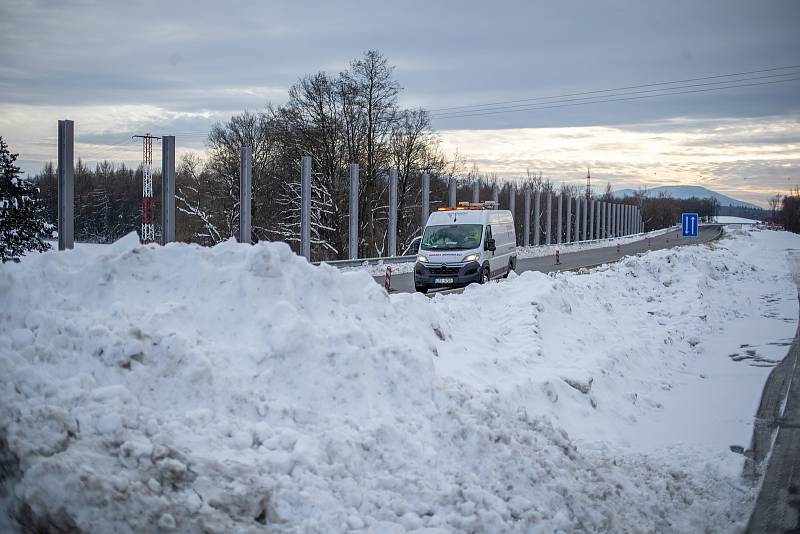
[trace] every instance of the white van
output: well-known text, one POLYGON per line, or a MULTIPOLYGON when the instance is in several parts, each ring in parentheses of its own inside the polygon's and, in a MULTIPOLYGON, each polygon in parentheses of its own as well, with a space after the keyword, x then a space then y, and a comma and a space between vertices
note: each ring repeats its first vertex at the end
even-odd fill
POLYGON ((494 278, 507 276, 516 266, 516 239, 512 213, 507 210, 495 210, 493 201, 479 204, 462 203, 452 208, 441 208, 430 215, 423 232, 414 271, 415 289, 424 293, 433 288, 465 286, 473 282, 484 283, 494 278))

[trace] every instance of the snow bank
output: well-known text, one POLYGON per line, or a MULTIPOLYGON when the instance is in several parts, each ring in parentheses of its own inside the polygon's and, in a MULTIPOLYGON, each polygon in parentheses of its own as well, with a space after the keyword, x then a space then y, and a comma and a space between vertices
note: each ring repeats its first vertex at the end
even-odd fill
MULTIPOLYGON (((688 247, 652 253, 587 275, 526 273, 505 283, 469 288, 460 296, 387 295, 366 273, 311 266, 280 243, 244 246, 229 242, 210 249, 179 244, 139 246, 133 234, 110 247, 43 254, 0 268, 0 467, 0 529, 75 528, 84 531, 276 532, 629 531, 732 531, 747 516, 750 495, 730 469, 731 454, 717 450, 715 456, 679 447, 668 454, 628 446, 639 420, 660 411, 658 398, 703 354, 704 344, 722 331, 725 320, 749 314, 734 287, 765 283, 780 291, 792 284, 788 277, 749 263, 739 244, 752 244, 754 237, 741 235, 726 248, 688 247)), ((760 233, 761 244, 778 233, 760 233)))

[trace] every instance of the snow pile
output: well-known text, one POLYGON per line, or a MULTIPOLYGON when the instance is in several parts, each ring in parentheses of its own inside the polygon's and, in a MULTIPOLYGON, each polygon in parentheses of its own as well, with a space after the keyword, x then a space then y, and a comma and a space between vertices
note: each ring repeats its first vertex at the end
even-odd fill
POLYGON ((506 283, 469 288, 463 294, 428 298, 415 294, 388 297, 368 274, 309 265, 283 244, 140 247, 132 234, 111 247, 42 254, 0 269, 0 530, 62 528, 86 531, 277 532, 627 531, 731 531, 747 517, 750 495, 731 471, 730 452, 704 456, 692 450, 668 454, 627 448, 614 434, 634 435, 638 418, 658 413, 657 393, 666 391, 728 319, 749 313, 732 285, 787 282, 775 272, 751 265, 740 251, 694 247, 652 253, 585 276, 526 273, 506 283))

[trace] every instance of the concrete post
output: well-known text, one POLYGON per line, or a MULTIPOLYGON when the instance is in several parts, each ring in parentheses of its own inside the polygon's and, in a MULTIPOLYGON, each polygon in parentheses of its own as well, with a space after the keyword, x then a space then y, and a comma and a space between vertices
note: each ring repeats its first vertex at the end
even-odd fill
POLYGON ((527 187, 524 191, 524 209, 523 232, 523 246, 528 247, 530 246, 530 228, 531 206, 531 191, 527 187))
MULTIPOLYGON (((248 146, 242 146, 240 149, 240 158, 239 179, 240 183, 239 214, 239 243, 252 244, 251 202, 252 196, 252 149, 248 146)), ((162 144, 166 150, 166 137, 162 137, 162 144)))
POLYGON ((456 178, 451 176, 449 184, 449 188, 448 207, 455 207, 457 200, 457 189, 456 191, 457 185, 456 178))
POLYGON ((349 167, 350 188, 349 193, 349 236, 348 245, 349 259, 353 260, 358 258, 358 241, 359 211, 358 200, 360 184, 359 183, 359 164, 350 164, 349 167))
POLYGON ((480 181, 477 181, 473 183, 473 187, 472 202, 477 204, 480 200, 480 181))
POLYGON ((424 173, 422 176, 422 201, 421 222, 420 226, 424 229, 426 223, 430 213, 430 177, 428 173, 424 173))
POLYGON ((581 241, 580 237, 581 235, 580 231, 581 211, 581 204, 582 200, 580 197, 576 197, 575 202, 575 215, 574 228, 575 226, 574 233, 574 241, 581 241))
POLYGON ((534 237, 534 241, 533 239, 534 246, 539 246, 541 243, 540 235, 541 231, 541 191, 537 190, 535 194, 534 209, 534 223, 533 227, 534 237))
POLYGON ((551 246, 552 242, 552 192, 548 191, 547 195, 546 218, 546 244, 551 246))
POLYGON ((588 224, 588 216, 587 218, 589 207, 589 201, 583 197, 582 201, 583 205, 582 216, 583 214, 582 225, 582 234, 584 240, 591 239, 587 233, 588 227, 587 222, 588 224))
POLYGON ((626 205, 626 216, 625 231, 626 235, 630 235, 632 233, 631 230, 631 220, 632 206, 628 205, 626 205))
POLYGON ((516 221, 515 212, 516 192, 516 188, 515 184, 510 184, 509 189, 509 205, 508 209, 511 211, 512 217, 516 221))
POLYGON ((604 239, 606 236, 607 221, 606 218, 606 202, 600 202, 599 205, 600 210, 599 211, 600 216, 599 221, 599 239, 604 239))
POLYGON ((611 208, 611 223, 612 237, 617 237, 617 220, 618 206, 616 203, 612 203, 611 208))
POLYGON ((311 199, 311 184, 312 162, 311 156, 302 156, 301 179, 301 227, 300 231, 301 251, 301 255, 310 261, 311 256, 310 229, 311 199))
POLYGON ((58 120, 58 246, 59 250, 74 249, 74 122, 70 120, 58 120))
POLYGON ((594 222, 595 216, 595 206, 596 202, 592 199, 588 199, 587 202, 589 211, 588 218, 588 239, 591 240, 595 239, 595 226, 594 222))
POLYGON ((573 222, 572 221, 572 200, 571 195, 567 194, 566 197, 566 216, 565 239, 565 243, 570 243, 572 240, 572 233, 571 231, 573 222))
POLYGON ((495 205, 495 209, 499 209, 499 189, 497 184, 493 184, 492 189, 492 199, 495 205))
POLYGON ((559 192, 558 197, 557 224, 557 233, 556 240, 557 244, 561 244, 562 240, 562 229, 563 207, 563 194, 559 192))
POLYGON ((74 249, 74 122, 70 120, 58 120, 58 210, 58 250, 74 249))
POLYGON ((161 237, 160 242, 162 246, 175 241, 175 136, 162 136, 162 192, 161 215, 161 237))
POLYGON ((389 257, 393 257, 397 255, 397 210, 398 206, 397 189, 397 171, 394 169, 390 169, 389 174, 389 211, 388 234, 388 248, 387 252, 389 257))

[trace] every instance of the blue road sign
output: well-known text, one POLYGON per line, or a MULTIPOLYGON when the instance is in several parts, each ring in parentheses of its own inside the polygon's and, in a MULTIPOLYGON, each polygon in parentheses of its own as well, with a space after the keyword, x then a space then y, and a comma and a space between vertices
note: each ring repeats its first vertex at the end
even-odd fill
POLYGON ((681 221, 682 221, 682 237, 697 237, 698 235, 699 217, 697 213, 683 213, 681 221))

